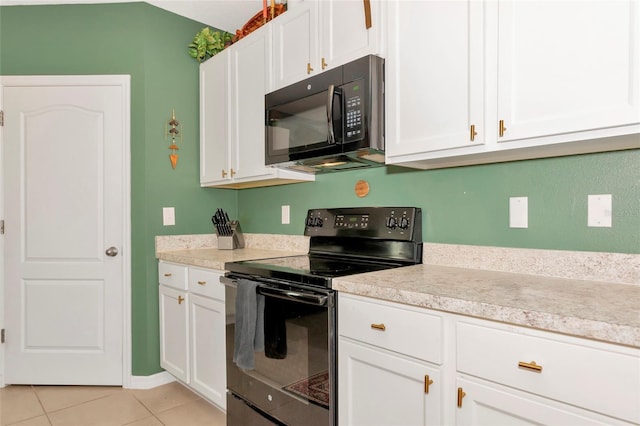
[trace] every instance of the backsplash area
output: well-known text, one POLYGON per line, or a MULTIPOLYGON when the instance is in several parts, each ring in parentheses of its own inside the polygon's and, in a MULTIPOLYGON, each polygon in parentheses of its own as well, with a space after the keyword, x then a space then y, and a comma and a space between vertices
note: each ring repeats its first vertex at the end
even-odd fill
MULTIPOLYGON (((640 255, 628 254, 527 249, 429 243, 423 243, 423 263, 446 266, 526 274, 561 278, 607 282, 625 284, 640 285, 640 255)), ((265 234, 245 234, 246 248, 263 249, 277 249, 294 252, 307 252, 309 245, 308 237, 300 236, 265 234)), ((194 235, 156 236, 156 252, 213 248, 217 248, 217 237, 213 234, 198 234, 194 235)))

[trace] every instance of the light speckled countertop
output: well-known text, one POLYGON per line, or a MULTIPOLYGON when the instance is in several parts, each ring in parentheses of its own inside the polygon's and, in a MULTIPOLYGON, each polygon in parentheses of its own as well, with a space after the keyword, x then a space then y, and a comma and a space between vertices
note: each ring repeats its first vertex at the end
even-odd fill
MULTIPOLYGON (((459 314, 636 347, 640 347, 640 255, 628 254, 519 249, 424 243, 424 264, 333 279, 333 288, 339 291, 459 314)), ((162 260, 221 270, 226 262, 293 255, 308 252, 308 241, 306 237, 263 234, 245 234, 246 249, 218 250, 215 235, 156 236, 156 257, 162 260)))
POLYGON ((423 264, 390 270, 349 276, 333 280, 333 288, 339 291, 459 314, 471 316, 631 346, 640 347, 640 286, 634 285, 549 277, 427 264, 423 264))

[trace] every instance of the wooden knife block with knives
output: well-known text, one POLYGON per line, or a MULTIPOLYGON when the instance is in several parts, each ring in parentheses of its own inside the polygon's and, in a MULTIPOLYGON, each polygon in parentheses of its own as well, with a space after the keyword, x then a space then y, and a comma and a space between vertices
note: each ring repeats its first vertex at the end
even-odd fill
POLYGON ((218 208, 212 217, 212 221, 215 229, 218 241, 218 249, 233 249, 244 248, 244 239, 239 221, 235 220, 230 220, 228 214, 222 209, 218 208))

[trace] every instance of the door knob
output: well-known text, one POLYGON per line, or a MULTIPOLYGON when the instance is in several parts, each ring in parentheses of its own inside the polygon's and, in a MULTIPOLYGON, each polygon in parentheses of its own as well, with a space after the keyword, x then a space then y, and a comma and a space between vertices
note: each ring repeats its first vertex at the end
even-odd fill
POLYGON ((118 250, 116 247, 112 246, 113 247, 109 247, 105 252, 106 255, 110 257, 114 257, 117 256, 118 252, 118 250))

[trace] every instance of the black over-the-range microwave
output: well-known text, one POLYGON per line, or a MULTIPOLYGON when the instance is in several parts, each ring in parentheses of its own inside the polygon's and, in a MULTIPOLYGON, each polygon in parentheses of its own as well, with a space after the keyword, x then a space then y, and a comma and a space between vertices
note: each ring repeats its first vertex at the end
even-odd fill
POLYGON ((266 144, 265 151, 266 165, 274 165, 314 173, 327 170, 338 170, 384 164, 384 59, 369 55, 265 95, 266 144))

